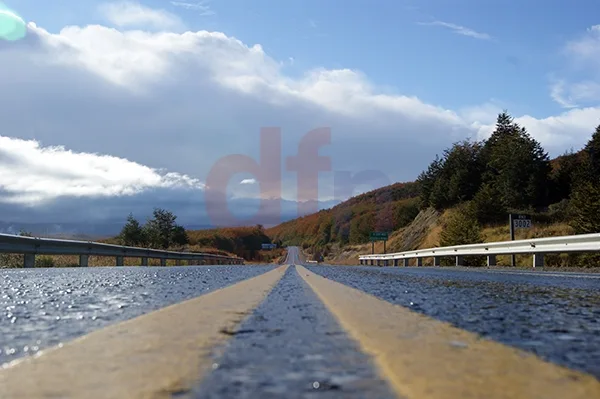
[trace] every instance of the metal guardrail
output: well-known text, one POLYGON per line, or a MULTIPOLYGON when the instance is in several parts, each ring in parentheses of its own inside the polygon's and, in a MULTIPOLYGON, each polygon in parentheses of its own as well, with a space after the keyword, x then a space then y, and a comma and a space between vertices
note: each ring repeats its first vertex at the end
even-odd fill
POLYGON ((398 266, 399 261, 403 261, 404 266, 408 266, 409 259, 416 259, 417 266, 422 266, 422 258, 434 258, 434 265, 439 267, 442 257, 452 256, 456 258, 456 265, 461 266, 465 256, 487 256, 487 266, 496 266, 496 255, 533 254, 533 267, 540 267, 544 265, 544 254, 557 253, 571 253, 600 252, 600 233, 588 234, 518 240, 454 246, 433 248, 395 253, 364 255, 359 256, 360 264, 380 265, 382 261, 386 266, 392 260, 394 266, 398 266))
POLYGON ((84 267, 88 265, 89 256, 97 256, 116 257, 116 266, 124 266, 124 257, 132 257, 141 258, 141 266, 148 266, 148 258, 161 259, 161 265, 165 266, 167 260, 176 260, 178 264, 182 261, 187 261, 189 265, 196 261, 200 264, 244 264, 244 259, 236 257, 230 257, 205 253, 179 252, 133 247, 99 243, 90 241, 81 241, 18 236, 16 235, 0 234, 0 253, 7 253, 24 254, 24 267, 29 268, 35 266, 35 255, 79 255, 79 265, 84 267))

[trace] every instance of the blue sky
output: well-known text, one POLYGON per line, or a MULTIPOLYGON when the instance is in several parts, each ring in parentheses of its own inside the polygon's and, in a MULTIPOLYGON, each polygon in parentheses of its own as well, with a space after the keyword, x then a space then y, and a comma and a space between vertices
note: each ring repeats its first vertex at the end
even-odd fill
POLYGON ((6 4, 30 24, 27 39, 0 44, 0 63, 3 67, 0 89, 14 94, 0 104, 4 130, 0 132, 0 150, 13 158, 12 164, 0 165, 0 171, 10 183, 0 183, 0 200, 23 209, 72 200, 76 209, 106 198, 103 214, 109 214, 119 198, 138 198, 147 209, 153 195, 163 202, 187 189, 203 192, 212 169, 220 158, 239 153, 258 159, 261 127, 278 126, 283 130, 281 192, 259 193, 253 174, 235 177, 226 187, 231 198, 244 201, 258 197, 298 199, 296 173, 285 169, 285 158, 295 154, 303 134, 320 126, 331 127, 332 141, 320 152, 331 159, 333 169, 320 175, 317 199, 334 201, 389 182, 413 180, 444 147, 467 137, 482 139, 491 133, 497 113, 506 108, 554 156, 583 146, 600 120, 600 5, 595 1, 516 1, 320 1, 214 0, 205 2, 157 0, 123 1, 12 0, 6 4), (379 178, 339 190, 343 197, 335 197, 334 172, 357 174, 369 170, 379 173, 379 178))
MULTIPOLYGON (((490 101, 510 109, 513 113, 544 117, 559 112, 561 108, 549 95, 549 87, 552 76, 567 72, 570 66, 561 51, 566 42, 578 38, 587 28, 597 24, 600 4, 593 0, 578 1, 577 5, 564 1, 489 1, 463 0, 450 2, 442 0, 416 1, 364 1, 351 0, 343 2, 310 0, 271 1, 215 0, 208 2, 186 2, 205 6, 198 10, 178 7, 165 0, 150 0, 143 4, 179 15, 189 29, 219 31, 235 37, 248 44, 260 43, 268 54, 278 60, 294 59, 294 64, 286 69, 292 76, 314 67, 359 69, 364 72, 373 83, 444 107, 456 109, 490 101), (451 24, 486 35, 491 38, 473 38, 441 25, 422 25, 437 22, 451 24)), ((37 0, 22 0, 8 3, 26 18, 51 31, 58 32, 63 26, 106 22, 95 11, 101 1, 89 0, 78 2, 67 0, 44 2, 37 0)))

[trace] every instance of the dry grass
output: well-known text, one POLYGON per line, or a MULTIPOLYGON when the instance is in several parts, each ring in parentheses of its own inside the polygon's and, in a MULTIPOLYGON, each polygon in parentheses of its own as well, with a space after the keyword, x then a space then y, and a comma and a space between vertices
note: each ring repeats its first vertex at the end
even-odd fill
MULTIPOLYGON (((570 235, 574 234, 573 228, 564 223, 557 223, 553 224, 538 224, 529 229, 516 229, 515 234, 515 240, 570 235)), ((510 232, 508 224, 506 225, 485 227, 482 231, 485 242, 494 242, 510 240, 510 232)), ((549 267, 557 267, 562 268, 574 266, 576 257, 577 256, 565 254, 551 254, 545 256, 545 264, 549 267)), ((517 266, 531 267, 532 259, 532 255, 517 255, 515 258, 517 266)), ((497 256, 497 264, 501 266, 509 266, 511 263, 511 256, 497 256)))
MULTIPOLYGON (((36 267, 79 267, 79 256, 69 255, 36 255, 36 267)), ((204 253, 225 256, 236 256, 227 252, 212 248, 201 247, 197 245, 189 245, 184 247, 170 248, 170 251, 204 253)), ((21 254, 0 254, 0 268, 19 268, 23 267, 25 257, 21 254)), ((116 257, 96 256, 90 256, 88 259, 88 267, 116 266, 116 257)), ((136 257, 132 258, 127 257, 123 259, 124 266, 141 266, 141 258, 136 257)), ((148 258, 148 266, 160 266, 160 259, 148 258)), ((166 266, 177 266, 177 260, 167 260, 166 266)), ((181 264, 186 265, 188 261, 182 261, 181 264)))
MULTIPOLYGON (((411 250, 438 247, 439 245, 443 222, 453 210, 446 210, 443 214, 424 213, 420 214, 411 225, 392 234, 388 243, 388 252, 399 252, 411 250)), ((517 229, 515 233, 515 240, 523 239, 570 235, 574 234, 572 228, 565 223, 555 223, 553 224, 538 224, 529 229, 517 229)), ((326 258, 326 262, 333 264, 346 265, 359 265, 358 256, 371 253, 371 243, 360 245, 348 246, 341 248, 332 246, 332 253, 326 258)), ((591 267, 596 267, 600 265, 592 264, 588 267, 579 267, 580 261, 579 255, 557 254, 547 254, 545 258, 545 270, 591 271, 591 267)), ((508 223, 504 225, 486 226, 481 230, 485 242, 491 242, 506 241, 510 239, 510 235, 508 223)), ((516 268, 531 269, 532 265, 532 255, 516 255, 516 268)), ((496 260, 499 267, 511 265, 511 256, 498 256, 496 260)), ((383 243, 379 242, 375 244, 375 253, 383 253, 383 243)), ((433 265, 433 259, 425 258, 422 265, 429 266, 433 265)), ((412 260, 408 263, 412 266, 416 265, 416 260, 412 260)))

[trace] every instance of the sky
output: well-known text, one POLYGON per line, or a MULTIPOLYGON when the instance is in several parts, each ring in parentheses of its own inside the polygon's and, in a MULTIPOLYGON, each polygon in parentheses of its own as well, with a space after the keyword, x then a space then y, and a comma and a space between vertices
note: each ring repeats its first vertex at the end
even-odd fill
POLYGON ((325 207, 356 194, 397 181, 411 181, 451 143, 467 138, 483 140, 492 132, 497 114, 506 109, 553 156, 582 147, 600 122, 600 4, 595 0, 568 1, 382 0, 378 1, 254 0, 170 1, 6 0, 0 10, 0 221, 91 221, 124 219, 129 212, 144 218, 155 206, 170 209, 186 224, 247 224, 266 221, 270 224, 325 207))

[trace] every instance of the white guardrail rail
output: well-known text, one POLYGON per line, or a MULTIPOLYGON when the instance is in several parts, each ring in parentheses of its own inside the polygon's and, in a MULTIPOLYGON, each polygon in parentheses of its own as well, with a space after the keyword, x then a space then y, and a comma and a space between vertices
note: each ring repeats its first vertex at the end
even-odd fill
POLYGON ((88 241, 82 241, 29 237, 14 235, 0 234, 0 253, 24 254, 24 268, 30 268, 35 266, 35 255, 74 255, 79 256, 79 266, 88 266, 89 256, 96 256, 115 257, 117 266, 124 266, 124 258, 129 257, 141 258, 141 266, 148 266, 148 258, 161 259, 161 265, 165 266, 167 260, 176 260, 178 265, 182 261, 186 261, 190 264, 244 264, 244 259, 236 257, 230 257, 204 253, 184 252, 179 252, 106 244, 88 241))
POLYGON ((394 266, 398 266, 401 260, 406 267, 410 259, 416 259, 416 265, 421 267, 423 258, 434 258, 434 266, 439 266, 443 257, 455 257, 457 266, 462 265, 464 256, 487 256, 487 266, 496 266, 496 256, 501 255, 533 254, 533 267, 542 267, 544 263, 544 254, 600 252, 600 233, 587 234, 564 236, 485 243, 454 246, 433 248, 386 254, 359 255, 360 264, 365 265, 388 265, 392 261, 394 266))

